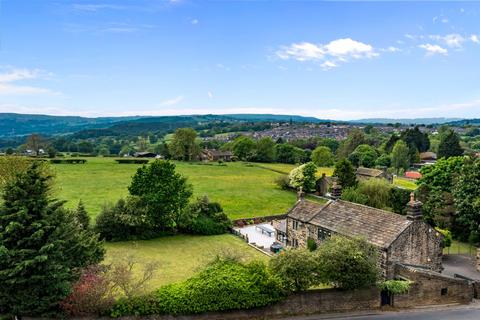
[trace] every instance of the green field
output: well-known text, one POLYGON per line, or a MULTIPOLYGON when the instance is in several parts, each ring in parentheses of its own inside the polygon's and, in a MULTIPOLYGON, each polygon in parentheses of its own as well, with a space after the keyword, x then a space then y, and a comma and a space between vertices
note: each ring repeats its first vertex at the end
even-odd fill
MULTIPOLYGON (((211 200, 220 202, 228 215, 232 218, 244 218, 285 213, 294 203, 296 198, 295 193, 282 190, 277 187, 274 181, 280 174, 267 169, 247 165, 241 162, 232 162, 225 165, 176 162, 178 172, 184 175, 193 186, 195 196, 208 195, 211 200)), ((96 217, 104 204, 114 202, 128 194, 127 188, 132 176, 140 165, 130 164, 117 164, 113 158, 88 158, 87 164, 53 164, 57 177, 57 198, 67 200, 67 206, 74 207, 81 198, 84 203, 90 215, 96 217)))
POLYGON ((417 186, 414 180, 413 182, 412 180, 400 177, 394 177, 393 184, 396 186, 401 187, 407 189, 413 190, 417 189, 417 186))
POLYGON ((138 264, 138 268, 134 270, 137 274, 141 272, 142 266, 150 262, 158 263, 158 269, 153 280, 148 284, 151 290, 158 288, 163 285, 189 278, 201 269, 217 255, 225 253, 239 255, 242 259, 249 260, 267 260, 268 257, 248 245, 239 238, 229 234, 214 236, 197 236, 181 235, 168 237, 164 237, 152 240, 109 243, 106 244, 107 254, 105 261, 106 264, 123 257, 132 256, 138 264))

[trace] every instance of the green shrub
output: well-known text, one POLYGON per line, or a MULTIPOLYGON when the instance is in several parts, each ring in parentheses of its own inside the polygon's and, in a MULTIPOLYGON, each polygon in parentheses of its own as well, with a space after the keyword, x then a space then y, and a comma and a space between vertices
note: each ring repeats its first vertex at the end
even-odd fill
POLYGON ((126 200, 121 199, 114 205, 105 205, 96 221, 95 231, 100 234, 100 237, 108 241, 117 241, 137 239, 148 239, 159 235, 154 230, 151 223, 148 218, 146 210, 146 206, 139 197, 130 196, 126 200))
POLYGON ((379 285, 380 289, 385 290, 393 294, 403 294, 408 292, 412 283, 411 281, 399 280, 388 280, 383 282, 379 285))
POLYGON ((111 311, 111 317, 132 315, 170 314, 168 315, 192 314, 239 309, 246 309, 265 306, 281 300, 283 296, 279 279, 271 276, 264 264, 259 262, 244 264, 232 261, 217 261, 195 276, 183 282, 168 285, 151 294, 131 299, 122 299, 116 302, 111 311))
POLYGON ((320 273, 321 283, 331 284, 336 287, 349 290, 376 285, 380 272, 377 264, 378 258, 378 252, 376 248, 364 240, 355 238, 352 239, 334 235, 320 246, 314 254, 317 255, 319 275, 320 273))
POLYGON ((316 241, 312 238, 308 238, 307 241, 307 247, 310 252, 312 252, 316 250, 317 249, 317 245, 316 241))
POLYGON ((321 283, 318 270, 318 259, 310 251, 303 249, 289 249, 281 252, 270 260, 269 267, 272 273, 282 280, 283 288, 288 292, 293 292, 304 291, 313 286, 321 283))
POLYGON ((198 198, 196 202, 190 205, 183 213, 179 221, 179 229, 187 233, 206 235, 213 235, 226 233, 233 223, 224 212, 220 204, 216 202, 210 202, 207 196, 198 198))
POLYGON ((281 175, 274 180, 275 183, 280 189, 285 190, 291 189, 290 182, 288 175, 281 175))
POLYGON ((451 231, 444 229, 443 229, 436 227, 435 229, 443 235, 443 247, 446 248, 451 246, 453 240, 451 231))

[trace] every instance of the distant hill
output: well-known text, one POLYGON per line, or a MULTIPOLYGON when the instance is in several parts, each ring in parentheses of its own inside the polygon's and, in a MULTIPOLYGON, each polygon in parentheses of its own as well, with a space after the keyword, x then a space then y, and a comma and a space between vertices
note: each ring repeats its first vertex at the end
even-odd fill
POLYGON ((474 125, 479 126, 480 124, 480 119, 464 119, 460 120, 452 121, 445 124, 447 124, 453 126, 457 126, 474 125))
POLYGON ((381 118, 374 118, 355 120, 349 122, 352 123, 376 124, 399 123, 405 125, 418 124, 418 125, 422 124, 426 125, 435 124, 442 124, 449 123, 455 121, 464 121, 459 118, 444 118, 438 117, 440 118, 413 118, 409 119, 407 118, 403 119, 381 118))
POLYGON ((117 135, 125 133, 133 134, 151 131, 156 132, 165 132, 179 127, 194 126, 199 124, 218 121, 233 122, 269 122, 273 121, 284 122, 288 121, 313 123, 328 122, 328 120, 323 120, 312 117, 305 117, 293 115, 251 114, 209 115, 160 116, 155 116, 107 117, 92 118, 73 116, 59 116, 6 113, 0 113, 0 137, 7 137, 22 136, 34 133, 39 133, 45 135, 67 134, 72 133, 79 137, 90 137, 108 135, 117 135))
POLYGON ((105 128, 122 121, 127 121, 137 119, 140 117, 110 117, 90 118, 74 116, 61 116, 39 115, 27 114, 5 113, 0 113, 0 137, 9 137, 27 135, 33 133, 40 133, 46 135, 69 133, 76 132, 88 128, 105 128))

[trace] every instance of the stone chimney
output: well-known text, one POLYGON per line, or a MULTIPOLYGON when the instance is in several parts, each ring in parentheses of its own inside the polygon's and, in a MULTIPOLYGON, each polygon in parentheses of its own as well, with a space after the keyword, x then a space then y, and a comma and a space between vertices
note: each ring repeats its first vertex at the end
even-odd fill
POLYGON ((422 210, 422 202, 415 200, 415 196, 413 192, 410 195, 410 200, 408 204, 407 205, 407 219, 413 221, 417 220, 421 220, 423 219, 422 210))
POLYGON ((300 187, 297 193, 297 201, 303 201, 305 196, 305 192, 304 192, 302 187, 300 187))
POLYGON ((335 200, 340 199, 342 194, 342 188, 340 184, 339 184, 335 181, 333 184, 332 188, 331 197, 335 200))

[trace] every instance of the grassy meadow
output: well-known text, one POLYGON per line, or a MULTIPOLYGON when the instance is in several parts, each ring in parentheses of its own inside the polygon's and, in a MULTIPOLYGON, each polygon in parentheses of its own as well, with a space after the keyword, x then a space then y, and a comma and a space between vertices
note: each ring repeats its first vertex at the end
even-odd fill
MULTIPOLYGON (((194 189, 194 196, 208 195, 211 200, 220 202, 228 215, 232 218, 243 218, 284 213, 288 209, 294 204, 296 197, 294 193, 282 190, 277 187, 274 180, 282 174, 240 162, 232 162, 224 165, 176 162, 178 172, 187 177, 194 189)), ((57 178, 57 198, 67 200, 67 206, 75 207, 79 200, 83 201, 89 214, 93 217, 99 214, 102 207, 105 203, 111 203, 128 194, 127 188, 132 176, 140 165, 132 164, 117 164, 113 158, 106 158, 97 157, 88 159, 87 164, 57 164, 53 165, 57 178)))
POLYGON ((158 269, 153 280, 149 284, 149 289, 153 290, 167 284, 187 279, 203 268, 208 263, 217 255, 225 253, 237 255, 244 260, 267 260, 268 257, 248 245, 240 239, 229 234, 214 236, 202 236, 180 235, 143 241, 137 241, 106 243, 107 253, 105 261, 107 264, 113 261, 130 256, 138 263, 134 272, 138 275, 142 270, 143 266, 151 262, 157 263, 158 269))

